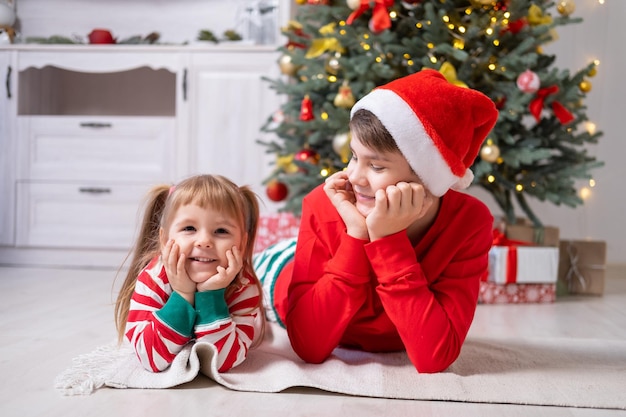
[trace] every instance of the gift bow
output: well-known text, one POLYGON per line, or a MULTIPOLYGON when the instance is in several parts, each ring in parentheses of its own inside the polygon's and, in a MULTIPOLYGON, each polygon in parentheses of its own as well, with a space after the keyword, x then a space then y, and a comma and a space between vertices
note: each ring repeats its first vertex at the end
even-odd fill
MULTIPOLYGON (((554 86, 543 88, 537 91, 537 97, 530 102, 529 109, 531 113, 535 118, 538 123, 540 119, 541 111, 544 106, 544 102, 546 97, 552 94, 556 94, 559 90, 558 86, 554 85, 554 86)), ((562 124, 566 124, 574 120, 574 116, 560 103, 557 101, 552 101, 552 108, 555 115, 562 124)))
MULTIPOLYGON (((394 0, 373 0, 374 4, 373 8, 372 17, 370 21, 370 26, 373 32, 379 32, 391 27, 391 20, 387 9, 394 4, 394 0)), ((352 12, 346 20, 347 24, 351 25, 355 19, 356 19, 369 9, 370 9, 372 0, 361 0, 360 5, 356 10, 352 12)))
POLYGON ((467 84, 457 78, 457 73, 455 67, 451 63, 446 61, 440 67, 439 71, 446 79, 450 83, 457 86, 461 87, 468 88, 467 84))
MULTIPOLYGON (((580 271, 578 263, 579 259, 578 251, 574 244, 570 241, 567 247, 567 253, 569 257, 570 267, 567 272, 565 276, 565 280, 568 284, 569 290, 572 291, 574 284, 573 285, 574 279, 573 278, 575 277, 579 283, 582 290, 585 291, 587 286, 587 280, 584 276, 580 271)), ((600 270, 605 269, 605 265, 599 264, 592 264, 588 265, 585 265, 585 268, 592 269, 600 270)))
POLYGON ((533 246, 533 243, 522 241, 509 239, 497 228, 493 230, 493 246, 504 246, 508 247, 507 260, 506 283, 516 283, 517 279, 517 246, 533 246))

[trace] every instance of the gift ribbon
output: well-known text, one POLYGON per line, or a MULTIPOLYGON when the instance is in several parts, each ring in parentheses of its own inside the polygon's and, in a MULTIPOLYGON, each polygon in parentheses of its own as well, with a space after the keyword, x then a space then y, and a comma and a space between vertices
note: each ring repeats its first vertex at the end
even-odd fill
MULTIPOLYGON (((388 8, 394 4, 394 0, 373 0, 374 5, 373 8, 372 17, 369 24, 374 32, 379 32, 391 27, 391 20, 389 16, 388 8)), ((361 0, 359 7, 349 15, 345 22, 349 25, 371 7, 372 0, 361 0)))
MULTIPOLYGON (((529 107, 529 112, 533 115, 537 122, 539 122, 542 109, 543 109, 546 97, 552 94, 556 94, 559 90, 558 86, 554 84, 554 86, 543 88, 537 91, 537 97, 530 102, 529 107)), ((574 120, 574 116, 558 101, 552 101, 552 108, 555 115, 562 124, 566 124, 574 120)))
MULTIPOLYGON (((569 291, 572 291, 574 286, 574 277, 578 282, 582 290, 585 291, 587 287, 587 280, 584 276, 580 271, 578 263, 579 259, 578 251, 574 244, 570 240, 567 247, 567 253, 569 257, 570 267, 565 275, 565 279, 568 284, 569 291)), ((584 266, 585 268, 595 270, 604 270, 606 265, 598 264, 589 264, 584 266)))
POLYGON ((505 279, 506 284, 516 283, 517 279, 517 246, 532 246, 533 244, 529 242, 509 239, 498 229, 493 229, 493 246, 504 246, 508 247, 507 260, 506 281, 505 279))

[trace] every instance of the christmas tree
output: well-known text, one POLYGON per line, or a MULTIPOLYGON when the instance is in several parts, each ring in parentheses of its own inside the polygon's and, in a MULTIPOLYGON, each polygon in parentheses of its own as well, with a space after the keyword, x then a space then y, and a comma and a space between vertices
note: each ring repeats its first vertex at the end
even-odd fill
POLYGON ((486 140, 472 168, 475 174, 474 184, 489 191, 509 221, 515 221, 514 201, 538 227, 542 223, 528 205, 527 197, 575 207, 583 203, 576 190, 576 179, 591 178, 590 170, 603 164, 587 153, 585 145, 597 142, 602 133, 585 130, 587 119, 583 100, 592 87, 589 78, 595 76, 597 63, 593 62, 574 73, 554 68, 555 56, 542 53, 542 46, 556 39, 556 27, 583 21, 572 16, 575 9, 574 0, 549 1, 541 0, 346 0, 301 0, 294 18, 282 31, 289 41, 280 48, 282 55, 278 63, 284 77, 267 80, 278 94, 287 95, 284 104, 272 114, 262 131, 275 133, 277 140, 263 143, 276 157, 276 167, 266 180, 268 196, 275 201, 285 201, 283 209, 299 215, 303 197, 329 175, 345 167, 350 158, 348 126, 350 110, 354 102, 377 86, 428 67, 438 70, 451 82, 481 91, 494 100, 499 112, 498 122, 486 140))

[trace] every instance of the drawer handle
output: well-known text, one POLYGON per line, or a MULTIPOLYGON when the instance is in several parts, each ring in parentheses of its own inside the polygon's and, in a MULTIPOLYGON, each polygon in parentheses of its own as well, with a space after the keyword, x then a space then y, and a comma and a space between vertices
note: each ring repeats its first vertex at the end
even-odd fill
POLYGON ((79 190, 80 193, 97 194, 102 194, 111 193, 111 189, 109 188, 89 187, 80 187, 79 190))
POLYGON ((109 123, 89 122, 82 122, 81 124, 80 122, 80 127, 87 128, 94 128, 98 129, 103 128, 111 128, 113 124, 109 123))
POLYGON ((11 78, 12 68, 13 67, 9 66, 7 67, 7 71, 5 83, 7 98, 7 99, 11 99, 12 98, 11 87, 11 78))

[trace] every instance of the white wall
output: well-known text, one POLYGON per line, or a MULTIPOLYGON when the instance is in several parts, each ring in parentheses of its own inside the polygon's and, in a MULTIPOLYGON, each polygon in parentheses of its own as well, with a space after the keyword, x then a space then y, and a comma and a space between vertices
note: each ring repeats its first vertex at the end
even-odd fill
MULTIPOLYGON (((93 28, 109 29, 117 39, 124 39, 136 35, 144 36, 155 31, 161 34, 160 42, 173 43, 194 42, 200 29, 209 29, 219 38, 227 29, 236 29, 241 35, 243 29, 236 26, 242 9, 251 0, 14 0, 17 7, 19 26, 24 37, 48 37, 54 35, 71 37, 75 35, 85 39, 93 28)), ((286 21, 289 12, 287 7, 283 7, 281 19, 286 21)), ((290 0, 279 0, 287 4, 290 0)))
MULTIPOLYGON (((576 71, 595 59, 600 59, 599 73, 590 80, 594 86, 585 101, 589 117, 604 134, 598 145, 590 148, 590 152, 606 163, 605 167, 593 171, 597 184, 585 205, 575 209, 532 201, 531 205, 545 224, 559 227, 563 238, 588 238, 608 241, 608 263, 626 263, 626 221, 622 218, 626 213, 625 181, 626 177, 626 141, 622 137, 624 100, 626 96, 626 56, 623 45, 626 38, 626 0, 605 0, 606 4, 600 5, 597 0, 575 0, 576 8, 574 15, 585 19, 582 23, 559 28, 560 40, 544 48, 547 53, 556 54, 558 68, 576 71)), ((105 2, 100 0, 16 0, 24 36, 76 35, 85 36, 95 27, 107 28, 120 38, 157 31, 161 32, 161 41, 176 43, 194 40, 199 28, 211 29, 217 34, 234 27, 237 8, 244 0, 110 0, 105 2), (108 13, 101 12, 104 7, 108 13)), ((499 215, 499 210, 488 193, 474 188, 471 193, 480 197, 499 215)), ((284 7, 280 24, 286 22, 289 11, 284 7)))

